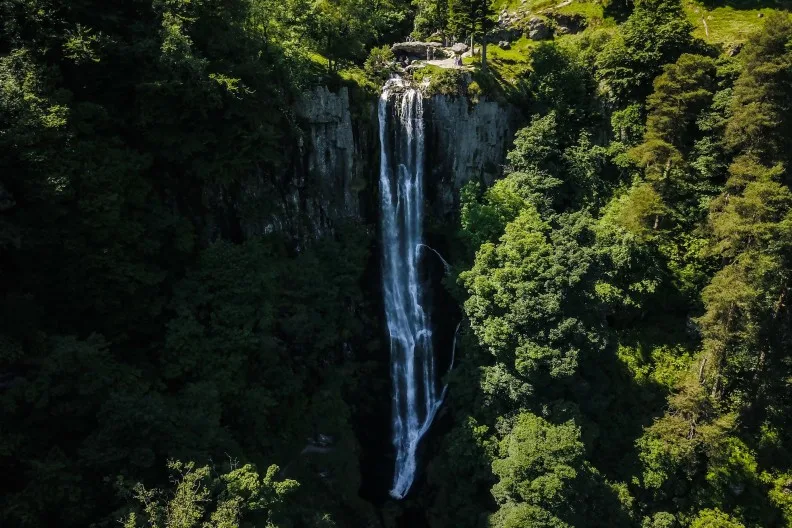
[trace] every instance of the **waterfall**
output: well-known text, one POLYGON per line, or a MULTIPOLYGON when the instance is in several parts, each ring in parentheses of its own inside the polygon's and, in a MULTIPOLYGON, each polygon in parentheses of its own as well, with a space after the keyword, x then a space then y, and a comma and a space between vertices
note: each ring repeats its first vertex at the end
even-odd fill
POLYGON ((396 456, 394 478, 390 494, 399 500, 407 494, 415 478, 417 466, 417 449, 422 438, 428 430, 443 400, 445 390, 439 392, 435 368, 430 317, 425 306, 427 300, 419 272, 420 249, 422 245, 424 145, 423 97, 418 90, 405 86, 401 80, 393 79, 385 85, 379 103, 379 127, 381 151, 380 180, 383 257, 382 277, 386 317, 390 340, 392 392, 392 433, 396 456))

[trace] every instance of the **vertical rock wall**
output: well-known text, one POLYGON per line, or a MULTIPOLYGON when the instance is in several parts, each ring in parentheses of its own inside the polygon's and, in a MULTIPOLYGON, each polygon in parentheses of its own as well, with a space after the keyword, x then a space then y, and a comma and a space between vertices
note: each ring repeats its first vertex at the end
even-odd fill
POLYGON ((506 152, 510 147, 520 119, 515 108, 483 99, 474 105, 466 97, 437 95, 431 98, 427 113, 428 125, 430 131, 427 150, 427 172, 430 176, 428 180, 433 191, 433 209, 435 214, 445 217, 452 215, 458 206, 459 189, 470 180, 479 180, 489 185, 502 173, 506 152))
MULTIPOLYGON (((282 145, 290 163, 278 171, 282 175, 274 181, 270 172, 261 167, 253 170, 247 180, 233 187, 216 186, 206 189, 205 197, 211 213, 205 238, 211 240, 218 237, 242 239, 279 231, 302 243, 332 231, 339 222, 349 221, 374 224, 378 221, 378 189, 379 139, 375 97, 367 96, 366 100, 352 101, 346 86, 334 92, 325 87, 317 87, 303 95, 293 109, 299 127, 288 144, 282 145)), ((442 221, 451 221, 458 207, 459 189, 470 180, 479 180, 488 185, 501 174, 506 154, 520 119, 514 108, 484 99, 475 104, 465 97, 437 95, 424 101, 426 124, 426 197, 430 215, 442 221)))
POLYGON ((312 187, 313 200, 309 200, 307 212, 314 230, 321 231, 335 220, 344 219, 361 220, 362 215, 359 194, 372 179, 364 171, 372 168, 368 162, 370 154, 357 147, 377 148, 375 144, 368 146, 369 123, 357 123, 363 127, 357 130, 358 139, 356 143, 348 90, 344 86, 336 93, 331 92, 325 87, 318 87, 301 97, 295 112, 304 125, 305 134, 300 148, 301 161, 297 175, 296 187, 301 188, 312 187))
POLYGON ((301 243, 329 232, 340 222, 351 221, 364 222, 364 215, 370 214, 360 196, 376 192, 376 173, 378 150, 375 100, 359 102, 353 113, 348 89, 344 87, 334 92, 325 87, 317 87, 301 96, 293 108, 298 127, 283 146, 289 164, 279 169, 280 177, 273 179, 271 169, 255 168, 244 182, 234 187, 216 186, 206 189, 204 196, 211 213, 205 238, 211 240, 220 236, 227 238, 247 238, 280 231, 301 243))

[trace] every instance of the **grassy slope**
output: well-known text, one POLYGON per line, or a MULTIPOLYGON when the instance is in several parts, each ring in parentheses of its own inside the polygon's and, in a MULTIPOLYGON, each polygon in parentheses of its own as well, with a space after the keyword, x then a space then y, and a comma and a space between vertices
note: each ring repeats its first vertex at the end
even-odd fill
MULTIPOLYGON (((524 74, 529 67, 530 50, 539 44, 523 36, 520 40, 511 44, 511 49, 504 50, 495 45, 488 45, 488 63, 496 75, 504 82, 510 84, 514 84, 518 78, 524 74)), ((472 65, 477 67, 480 63, 480 58, 476 57, 464 59, 465 65, 472 65)))
MULTIPOLYGON (((729 0, 716 2, 723 5, 714 6, 715 0, 682 0, 685 11, 694 27, 694 35, 712 44, 727 46, 744 42, 749 35, 760 28, 765 17, 774 10, 792 11, 792 0, 729 0)), ((588 20, 588 31, 604 28, 615 28, 616 23, 613 19, 604 17, 602 1, 598 0, 575 0, 561 7, 562 0, 493 0, 494 12, 499 13, 504 9, 514 12, 542 13, 551 10, 564 14, 580 14, 588 20)), ((488 56, 492 79, 488 86, 493 87, 492 82, 497 83, 506 93, 515 86, 518 79, 530 69, 530 54, 538 44, 523 36, 519 41, 511 43, 511 49, 504 50, 495 45, 488 46, 488 56)), ((338 73, 342 82, 359 85, 368 90, 376 89, 366 79, 360 68, 346 68, 338 73)), ((465 64, 474 68, 480 81, 480 57, 465 58, 465 64)), ((562 36, 555 39, 559 43, 571 42, 580 38, 579 34, 562 36)), ((318 55, 310 58, 318 64, 326 64, 325 59, 318 55)), ((428 70, 421 75, 431 74, 428 70)))
MULTIPOLYGON (((727 5, 716 6, 697 0, 683 0, 684 9, 695 28, 694 35, 712 44, 727 46, 744 42, 750 34, 761 27, 763 19, 760 15, 766 16, 774 10, 792 10, 792 0, 734 0, 718 3, 727 5)), ((531 51, 537 44, 524 37, 512 45, 512 50, 502 50, 496 46, 489 46, 488 55, 494 75, 501 85, 513 84, 518 77, 529 68, 531 51)), ((558 13, 583 15, 589 22, 589 29, 615 26, 615 21, 604 18, 602 3, 596 0, 573 0, 571 4, 555 9, 558 13)), ((527 11, 536 13, 553 8, 561 3, 561 0, 492 0, 497 14, 504 9, 511 11, 527 11)), ((466 59, 466 64, 478 67, 479 57, 466 59)), ((580 36, 569 35, 560 37, 556 41, 572 40, 580 36)))
MULTIPOLYGON (((530 67, 530 53, 539 43, 523 36, 519 41, 511 43, 511 49, 504 50, 495 45, 488 46, 488 61, 493 75, 501 86, 506 90, 516 82, 530 67)), ((610 19, 604 19, 602 5, 594 0, 575 0, 570 4, 554 10, 559 13, 566 14, 578 14, 584 16, 589 22, 589 28, 597 28, 616 24, 610 19)), ((514 11, 529 11, 535 14, 561 4, 561 0, 505 0, 494 0, 495 12, 499 12, 504 8, 514 11)), ((479 57, 465 59, 465 64, 478 67, 480 63, 479 57)), ((555 38, 560 42, 579 38, 579 35, 568 35, 555 38)))
POLYGON ((744 42, 749 35, 761 27, 763 20, 759 15, 761 14, 765 16, 777 9, 789 10, 792 6, 792 2, 773 2, 765 1, 743 2, 723 2, 730 5, 715 7, 694 0, 684 0, 683 4, 689 19, 695 26, 694 35, 712 44, 731 45, 744 42))

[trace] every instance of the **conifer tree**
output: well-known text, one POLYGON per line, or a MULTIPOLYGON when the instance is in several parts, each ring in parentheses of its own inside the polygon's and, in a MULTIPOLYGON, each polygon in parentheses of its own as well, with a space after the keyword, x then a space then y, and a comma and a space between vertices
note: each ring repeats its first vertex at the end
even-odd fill
POLYGON ((494 26, 494 11, 489 0, 451 0, 449 4, 449 13, 448 22, 450 31, 457 36, 471 39, 471 48, 473 49, 477 39, 482 44, 482 69, 486 71, 487 67, 486 58, 487 34, 494 26))

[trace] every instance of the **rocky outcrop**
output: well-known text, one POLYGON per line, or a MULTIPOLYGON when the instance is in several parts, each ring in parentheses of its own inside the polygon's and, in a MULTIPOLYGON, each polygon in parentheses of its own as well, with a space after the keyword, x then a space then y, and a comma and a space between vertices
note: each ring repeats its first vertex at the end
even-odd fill
POLYGON ((523 30, 516 27, 498 27, 487 34, 487 43, 497 43, 502 41, 513 42, 519 40, 523 34, 523 30))
POLYGON ((305 135, 301 147, 302 165, 297 184, 304 187, 306 183, 311 183, 321 198, 320 206, 324 214, 332 218, 357 218, 361 214, 357 192, 365 185, 365 178, 360 169, 363 161, 356 151, 354 134, 348 90, 344 87, 337 93, 332 93, 325 87, 319 87, 304 95, 297 106, 297 115, 304 123, 305 135))
POLYGON ((214 186, 206 190, 205 199, 212 213, 205 237, 211 240, 219 236, 245 238, 281 231, 299 241, 313 239, 333 230, 334 226, 343 221, 361 221, 365 213, 360 197, 371 181, 369 172, 376 166, 376 124, 375 101, 362 101, 354 121, 349 92, 345 87, 335 92, 325 87, 317 87, 302 96, 293 109, 300 129, 293 131, 291 143, 282 145, 290 163, 274 174, 271 167, 258 167, 239 187, 214 186))
MULTIPOLYGON (((337 94, 325 88, 316 88, 304 97, 298 106, 297 113, 303 122, 304 137, 292 192, 288 196, 288 201, 309 220, 311 231, 318 233, 325 232, 341 219, 376 222, 379 148, 375 98, 368 102, 364 114, 353 117, 348 93, 344 87, 337 94)), ((474 105, 467 97, 436 95, 425 100, 427 197, 433 213, 447 219, 454 214, 458 205, 459 189, 468 181, 479 180, 489 184, 502 173, 502 165, 519 121, 519 115, 515 108, 483 98, 474 105)))
POLYGON ((532 13, 526 9, 519 9, 515 11, 504 10, 500 13, 495 29, 488 34, 488 41, 494 43, 503 40, 512 42, 518 39, 525 33, 533 40, 543 40, 551 38, 553 34, 559 35, 574 34, 583 31, 587 25, 587 19, 581 14, 564 14, 556 11, 568 5, 572 2, 567 0, 555 6, 532 13))
POLYGON ((428 50, 434 58, 445 58, 446 55, 442 48, 442 44, 435 42, 429 42, 412 41, 408 42, 397 43, 391 46, 391 50, 398 59, 408 57, 412 59, 426 59, 428 50))
POLYGON ((584 16, 577 14, 569 14, 551 13, 547 15, 549 19, 553 21, 555 28, 555 35, 575 34, 581 32, 587 27, 587 21, 584 16))
POLYGON ((548 39, 552 36, 552 31, 546 20, 541 17, 535 16, 528 21, 528 31, 527 31, 529 38, 536 41, 548 39))
POLYGON ((513 42, 520 39, 524 33, 519 24, 522 18, 521 14, 507 11, 505 8, 500 14, 494 29, 487 33, 487 41, 490 43, 497 43, 503 41, 513 42))
MULTIPOLYGON (((293 107, 299 129, 288 135, 292 140, 282 146, 289 164, 284 167, 256 167, 245 181, 231 186, 217 184, 204 189, 204 200, 208 210, 204 238, 207 242, 220 237, 239 240, 275 232, 284 233, 301 245, 333 231, 336 226, 347 221, 375 225, 378 219, 379 140, 376 97, 367 94, 364 100, 352 100, 346 87, 333 92, 325 87, 316 87, 305 94, 293 107)), ((465 96, 434 95, 424 101, 426 136, 426 194, 431 214, 442 220, 450 220, 458 206, 459 189, 470 180, 479 180, 489 184, 502 172, 503 160, 519 121, 516 109, 483 98, 475 105, 465 96)))
POLYGON ((510 146, 519 121, 519 115, 515 108, 482 98, 477 104, 471 104, 467 98, 437 95, 429 99, 425 112, 428 127, 426 155, 427 188, 427 196, 431 201, 434 214, 447 219, 457 210, 460 187, 472 180, 479 180, 488 185, 501 174, 506 152, 510 146))
POLYGON ((724 54, 729 57, 733 57, 737 55, 741 52, 743 47, 743 43, 735 43, 727 46, 724 51, 724 54))

